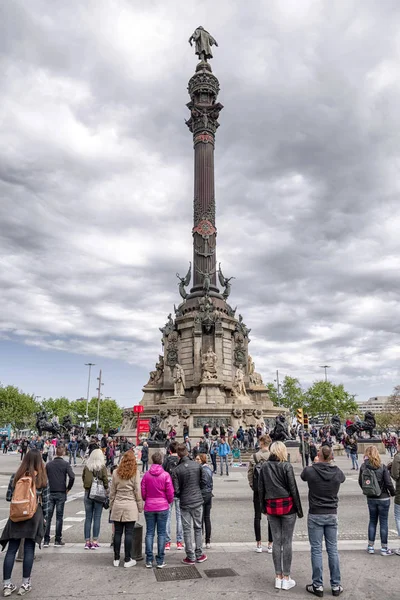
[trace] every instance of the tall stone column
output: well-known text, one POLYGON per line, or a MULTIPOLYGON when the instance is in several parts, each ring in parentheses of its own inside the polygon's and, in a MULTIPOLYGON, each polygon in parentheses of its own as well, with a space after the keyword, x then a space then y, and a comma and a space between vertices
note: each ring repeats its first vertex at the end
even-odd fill
POLYGON ((194 151, 194 212, 193 235, 193 286, 190 292, 189 299, 207 293, 211 296, 220 297, 219 291, 216 285, 216 241, 215 206, 214 161, 215 134, 219 125, 218 120, 219 113, 223 107, 217 100, 219 89, 218 79, 213 75, 210 64, 202 61, 197 65, 196 72, 189 81, 188 89, 191 99, 187 106, 192 114, 186 123, 193 135, 194 151))

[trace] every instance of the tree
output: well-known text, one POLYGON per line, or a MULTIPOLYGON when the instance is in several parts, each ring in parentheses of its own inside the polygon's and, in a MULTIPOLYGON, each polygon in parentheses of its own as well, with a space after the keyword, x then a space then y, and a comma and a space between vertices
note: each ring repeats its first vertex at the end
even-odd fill
POLYGON ((266 386, 268 390, 268 395, 274 406, 278 406, 280 404, 278 398, 277 390, 275 386, 272 382, 266 384, 266 386))
POLYGON ((388 429, 392 422, 392 415, 388 412, 380 412, 382 413, 377 413, 375 416, 377 427, 380 431, 388 429))
POLYGON ((389 397, 387 405, 387 411, 391 416, 391 420, 390 424, 394 426, 396 429, 400 429, 400 385, 394 387, 394 389, 391 396, 389 397))
POLYGON ((63 418, 71 413, 71 403, 68 398, 64 397, 58 398, 47 398, 41 402, 41 406, 46 412, 49 418, 53 416, 58 416, 61 422, 63 418))
MULTIPOLYGON (((122 422, 122 410, 114 399, 105 399, 100 400, 99 417, 99 425, 105 433, 111 428, 119 427, 122 422)), ((73 421, 77 423, 84 420, 84 416, 86 412, 86 400, 77 400, 70 403, 71 409, 71 414, 73 417, 73 421)), ((96 421, 97 417, 98 397, 94 397, 89 401, 88 408, 88 421, 96 421)))
POLYGON ((356 413, 358 409, 358 404, 354 401, 354 397, 345 391, 343 384, 336 385, 328 381, 317 381, 304 393, 304 410, 311 416, 315 416, 319 414, 337 415, 343 417, 352 413, 356 413))
POLYGON ((290 376, 285 376, 281 387, 282 395, 280 400, 280 404, 285 407, 289 409, 293 414, 297 408, 303 407, 305 402, 304 393, 302 389, 301 385, 298 379, 290 376))
POLYGON ((34 395, 25 394, 16 387, 11 385, 3 387, 0 383, 0 417, 4 425, 10 424, 13 429, 24 429, 33 425, 35 421, 35 414, 39 408, 38 404, 35 400, 34 395))

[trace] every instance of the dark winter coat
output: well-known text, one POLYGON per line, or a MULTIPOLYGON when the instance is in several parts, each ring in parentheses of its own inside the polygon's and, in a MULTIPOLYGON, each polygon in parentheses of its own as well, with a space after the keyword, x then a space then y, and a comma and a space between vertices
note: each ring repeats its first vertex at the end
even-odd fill
POLYGON ((180 504, 181 508, 194 508, 202 505, 203 503, 202 489, 206 486, 206 474, 202 472, 204 471, 198 463, 193 461, 187 456, 180 459, 179 463, 172 473, 172 478, 176 497, 180 498, 180 504))
POLYGON ((293 499, 294 510, 300 518, 303 516, 302 506, 292 465, 288 462, 279 462, 273 454, 269 459, 263 463, 259 477, 259 495, 262 512, 266 514, 266 500, 270 499, 285 498, 291 496, 293 499))

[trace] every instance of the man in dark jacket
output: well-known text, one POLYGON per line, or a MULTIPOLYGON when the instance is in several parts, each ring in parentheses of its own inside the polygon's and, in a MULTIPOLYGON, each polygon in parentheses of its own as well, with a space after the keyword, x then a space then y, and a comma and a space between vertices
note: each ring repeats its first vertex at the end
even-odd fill
MULTIPOLYGON (((166 528, 166 539, 165 550, 171 550, 171 517, 174 506, 175 506, 176 523, 176 544, 177 550, 183 550, 184 547, 183 542, 183 533, 179 498, 175 494, 174 499, 170 506, 169 511, 166 528)), ((171 475, 171 477, 180 460, 177 454, 178 441, 174 440, 170 444, 169 450, 170 454, 165 457, 163 464, 163 469, 171 475)))
POLYGON ((66 545, 62 540, 62 531, 64 511, 64 506, 66 501, 67 495, 71 489, 74 483, 75 475, 70 464, 67 463, 64 459, 65 450, 64 446, 60 444, 56 450, 56 456, 54 460, 46 464, 46 468, 50 493, 49 500, 49 508, 44 539, 44 547, 48 547, 50 542, 50 530, 52 518, 55 508, 56 510, 56 529, 54 547, 60 547, 66 545), (67 484, 67 475, 68 477, 68 487, 67 484))
POLYGON ((333 596, 339 596, 343 591, 341 584, 340 566, 337 545, 338 523, 337 513, 338 503, 338 493, 340 486, 345 480, 345 476, 339 468, 331 463, 332 459, 332 449, 328 446, 321 446, 318 453, 318 462, 314 463, 303 470, 301 478, 308 483, 309 494, 308 534, 311 547, 312 577, 313 583, 305 587, 307 591, 319 597, 323 597, 323 575, 322 542, 324 537, 329 560, 330 582, 333 596))
POLYGON ((192 565, 196 562, 204 562, 207 558, 202 549, 202 523, 203 501, 202 490, 206 485, 205 475, 199 464, 191 460, 188 455, 188 451, 185 444, 179 444, 177 448, 177 454, 180 460, 178 464, 172 473, 172 478, 176 497, 180 499, 180 504, 183 533, 185 544, 186 556, 183 560, 184 564, 192 565), (193 550, 192 527, 193 523, 195 546, 195 550, 193 550))
POLYGON ((142 467, 142 473, 147 472, 148 470, 149 453, 149 449, 147 441, 144 441, 143 443, 141 455, 142 467))

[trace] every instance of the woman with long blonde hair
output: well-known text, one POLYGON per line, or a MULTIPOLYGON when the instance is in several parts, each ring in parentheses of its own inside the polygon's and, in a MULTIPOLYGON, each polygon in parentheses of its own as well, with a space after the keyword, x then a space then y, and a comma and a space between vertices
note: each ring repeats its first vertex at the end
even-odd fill
POLYGON ((395 496, 395 490, 388 470, 385 464, 382 463, 377 446, 369 445, 365 451, 364 462, 361 466, 359 474, 359 484, 364 493, 367 497, 367 503, 369 511, 368 542, 367 551, 370 555, 375 553, 374 546, 378 521, 380 526, 381 548, 380 552, 384 557, 395 554, 388 546, 388 517, 390 505, 390 496, 395 496), (376 478, 380 493, 371 495, 372 490, 367 488, 371 488, 371 482, 376 478))
POLYGON ((273 559, 275 571, 275 588, 288 590, 295 586, 296 582, 290 576, 292 557, 292 540, 297 516, 301 518, 303 513, 299 494, 292 465, 288 461, 287 447, 280 441, 273 443, 270 447, 270 456, 262 465, 259 477, 259 496, 262 512, 266 514, 271 528, 273 543, 273 559))
POLYGON ((132 450, 128 450, 123 456, 117 469, 114 470, 111 484, 110 501, 111 520, 114 522, 114 566, 118 567, 120 563, 120 554, 122 534, 125 532, 124 539, 124 548, 125 552, 124 563, 124 567, 127 568, 134 566, 137 562, 131 558, 132 543, 135 523, 138 519, 138 515, 143 511, 143 504, 140 485, 140 475, 138 469, 135 455, 132 450))
POLYGON ((101 518, 103 507, 103 503, 89 497, 92 484, 95 478, 103 482, 105 490, 108 490, 108 476, 105 464, 105 458, 103 452, 99 449, 94 449, 90 455, 83 470, 82 477, 85 492, 84 499, 84 503, 86 516, 84 525, 85 543, 85 549, 90 550, 99 548, 98 540, 100 529, 101 518), (92 523, 93 525, 93 536, 91 535, 92 531, 92 523))

